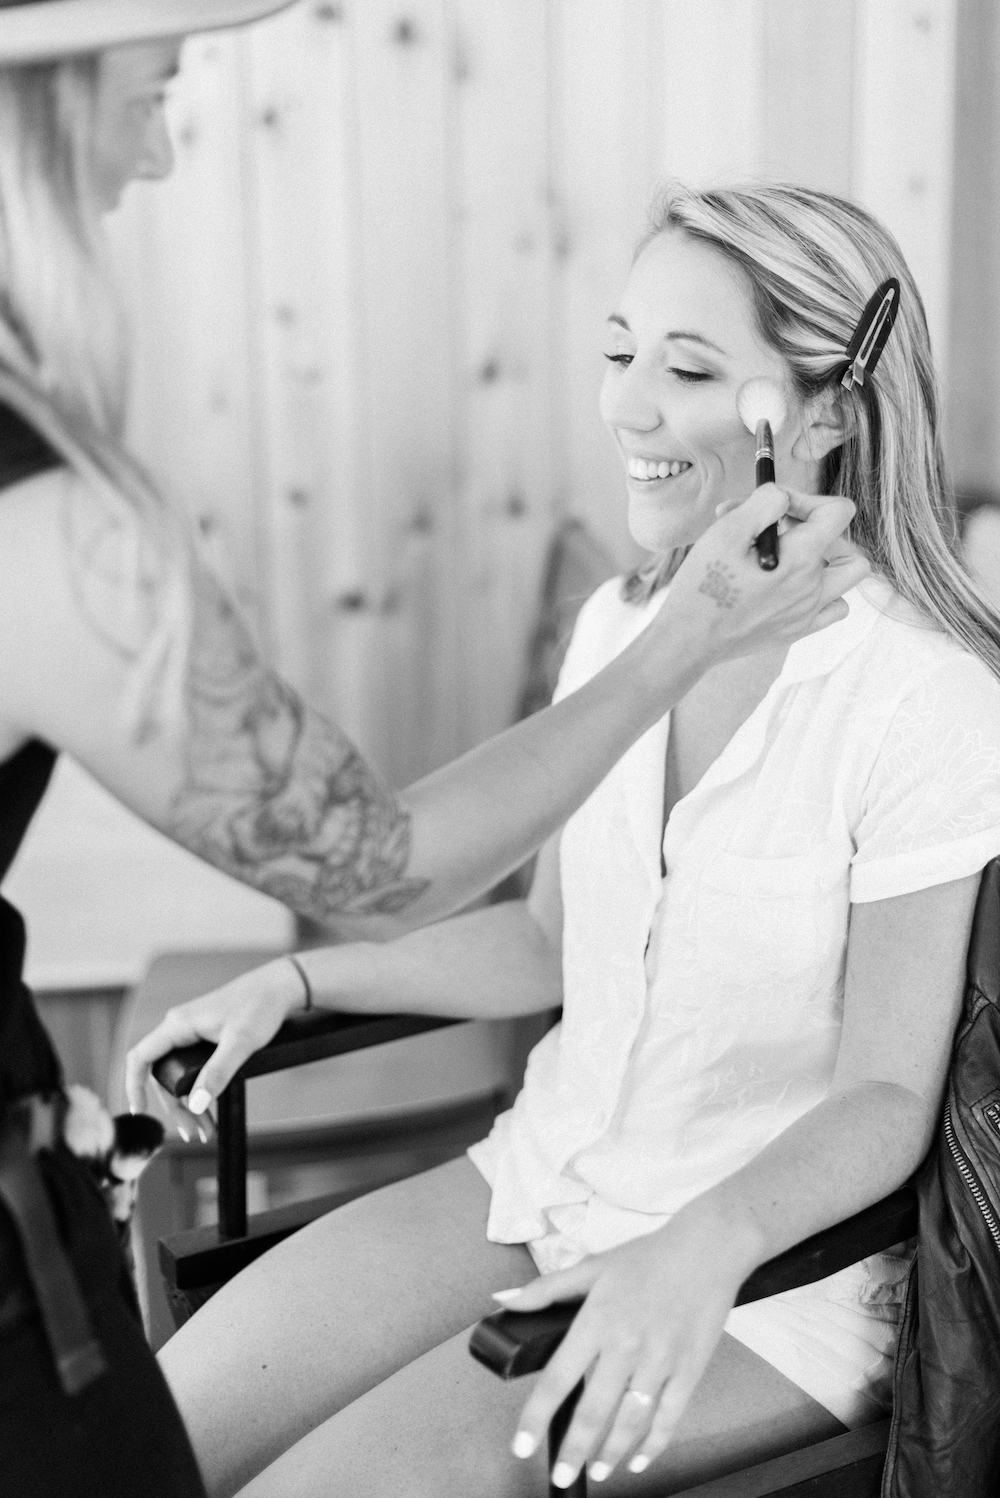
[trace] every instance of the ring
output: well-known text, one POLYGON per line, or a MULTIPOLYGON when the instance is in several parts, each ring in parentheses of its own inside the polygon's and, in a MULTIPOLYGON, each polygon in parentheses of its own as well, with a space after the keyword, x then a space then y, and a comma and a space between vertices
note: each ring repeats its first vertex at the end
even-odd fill
POLYGON ((625 1397, 630 1397, 638 1401, 642 1408, 646 1409, 652 1406, 654 1402, 654 1396, 648 1393, 630 1387, 626 1392, 625 1397))

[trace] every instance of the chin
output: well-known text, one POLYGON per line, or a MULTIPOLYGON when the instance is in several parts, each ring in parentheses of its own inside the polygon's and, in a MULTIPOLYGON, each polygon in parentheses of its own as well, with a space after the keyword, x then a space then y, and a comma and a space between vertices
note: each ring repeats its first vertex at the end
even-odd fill
POLYGON ((689 545, 695 538, 692 527, 679 522, 677 517, 666 518, 662 513, 655 513, 653 507, 638 500, 630 499, 627 518, 629 531, 634 541, 640 546, 651 553, 669 553, 677 548, 689 545))

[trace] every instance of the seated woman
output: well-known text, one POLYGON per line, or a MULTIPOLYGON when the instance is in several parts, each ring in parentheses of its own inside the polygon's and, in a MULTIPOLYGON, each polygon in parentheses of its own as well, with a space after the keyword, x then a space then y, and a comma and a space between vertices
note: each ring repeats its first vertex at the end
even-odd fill
MULTIPOLYGON (((317 1004, 501 1018, 563 1005, 563 1019, 533 1051, 520 1097, 468 1157, 351 1203, 282 1244, 227 1286, 163 1349, 162 1362, 213 1494, 522 1495, 546 1492, 542 1439, 550 1414, 586 1371, 588 1386, 565 1442, 555 1481, 567 1486, 584 1461, 609 1492, 665 1492, 876 1417, 885 1409, 908 1260, 903 1251, 866 1261, 813 1286, 734 1311, 738 1286, 759 1263, 893 1190, 916 1168, 931 1140, 960 999, 978 872, 1000 849, 1000 620, 955 559, 939 440, 934 375, 921 300, 894 241, 864 210, 803 187, 763 185, 699 193, 669 186, 608 327, 602 413, 623 458, 632 535, 653 553, 647 568, 601 588, 583 608, 558 689, 570 694, 626 646, 662 605, 683 552, 749 485, 755 449, 736 412, 736 393, 747 378, 769 375, 786 389, 790 414, 778 438, 778 477, 805 493, 843 492, 857 504, 853 533, 874 574, 848 594, 849 616, 818 636, 710 670, 623 759, 541 854, 530 898, 460 916, 386 945, 354 944, 300 955, 317 1004), (574 1327, 517 1419, 523 1392, 490 1379, 467 1358, 467 1331, 499 1289, 512 1309, 587 1295, 574 1327), (866 304, 887 276, 902 283, 898 317, 877 364, 850 366, 846 352, 866 304)), ((176 1011, 130 1055, 129 1096, 142 1103, 150 1060, 197 1035, 221 1041, 191 1100, 199 1110, 303 998, 294 966, 283 959, 176 1011)))

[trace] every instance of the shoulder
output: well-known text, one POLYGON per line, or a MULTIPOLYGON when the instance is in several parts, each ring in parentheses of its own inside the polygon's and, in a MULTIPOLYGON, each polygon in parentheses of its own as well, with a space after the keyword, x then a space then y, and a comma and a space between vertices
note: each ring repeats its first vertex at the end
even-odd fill
POLYGON ((937 698, 953 711, 966 709, 995 716, 1000 726, 1000 681, 983 660, 883 584, 875 588, 863 586, 847 595, 850 607, 861 611, 865 628, 860 647, 845 663, 847 675, 854 678, 854 691, 863 698, 901 709, 937 698))
POLYGON ((649 600, 636 603, 627 601, 622 596, 623 576, 617 576, 608 580, 595 590, 580 609, 560 676, 557 697, 574 690, 602 669, 636 637, 661 607, 667 590, 662 590, 649 600))
POLYGON ((106 486, 100 489, 64 465, 30 477, 0 492, 0 622, 5 640, 32 636, 42 616, 50 623, 87 620, 107 642, 130 655, 141 649, 156 615, 166 576, 162 547, 133 505, 106 486))

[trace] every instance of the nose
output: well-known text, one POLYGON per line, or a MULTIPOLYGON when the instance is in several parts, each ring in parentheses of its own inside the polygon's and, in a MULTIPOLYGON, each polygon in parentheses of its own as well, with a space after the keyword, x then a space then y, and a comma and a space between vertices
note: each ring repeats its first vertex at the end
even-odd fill
POLYGON ((600 405, 603 418, 610 427, 645 433, 652 432, 661 425, 663 417, 649 387, 644 371, 634 362, 625 369, 609 367, 602 386, 600 405))
POLYGON ((164 111, 160 108, 154 115, 147 130, 137 164, 136 175, 144 180, 161 180, 169 176, 173 169, 175 161, 175 155, 164 111))

